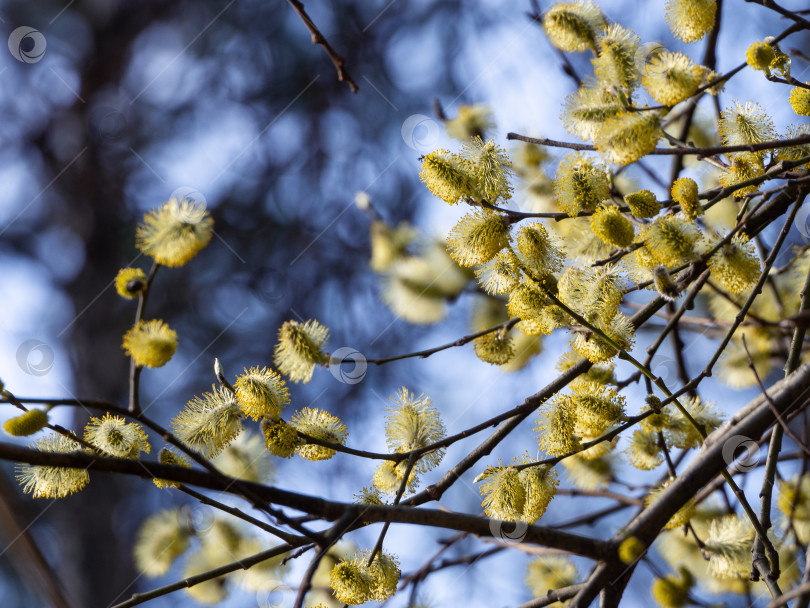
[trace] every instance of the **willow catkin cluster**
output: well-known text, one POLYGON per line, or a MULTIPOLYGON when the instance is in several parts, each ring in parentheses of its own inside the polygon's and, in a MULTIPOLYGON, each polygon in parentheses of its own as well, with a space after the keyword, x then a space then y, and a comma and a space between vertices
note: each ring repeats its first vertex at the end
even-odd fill
MULTIPOLYGON (((514 466, 490 466, 475 480, 481 482, 480 491, 483 497, 482 507, 489 518, 513 522, 522 521, 531 524, 535 523, 544 513, 549 503, 556 493, 556 489, 559 482, 556 473, 551 467, 544 465, 536 465, 519 470, 514 466)), ((523 458, 515 459, 515 464, 528 464, 532 461, 525 455, 523 458)))
POLYGON ((640 76, 636 62, 640 41, 639 37, 630 30, 618 24, 614 23, 601 31, 596 40, 598 53, 592 60, 595 76, 601 82, 629 91, 635 88, 640 81, 640 76))
POLYGON ((713 29, 715 22, 715 15, 717 8, 716 0, 669 0, 666 6, 666 17, 673 35, 685 42, 694 42, 702 39, 707 33, 713 29))
MULTIPOLYGON (((338 417, 320 409, 305 407, 292 418, 290 425, 299 432, 326 442, 343 445, 348 435, 348 429, 338 417)), ((336 451, 332 448, 312 443, 308 443, 304 440, 296 446, 296 451, 305 459, 314 461, 325 460, 333 457, 336 451)))
POLYGON ((551 42, 561 50, 569 52, 578 52, 596 48, 596 38, 600 31, 607 26, 607 21, 598 6, 589 0, 570 3, 557 3, 543 15, 543 24, 546 34, 551 42))
POLYGON ((114 281, 117 293, 123 298, 130 299, 137 297, 146 289, 147 277, 141 268, 122 268, 117 274, 114 281))
POLYGON ((489 210, 480 210, 466 215, 456 224, 447 237, 448 250, 455 261, 462 266, 469 267, 482 265, 488 262, 507 245, 509 237, 509 226, 501 215, 489 210))
MULTIPOLYGON (((24 493, 30 493, 35 498, 62 498, 81 490, 89 483, 89 475, 86 469, 59 467, 43 465, 20 464, 16 466, 16 478, 21 485, 24 493)), ((61 454, 73 453, 81 450, 81 445, 72 439, 59 434, 53 433, 36 441, 31 447, 41 452, 61 454)))
POLYGON ((154 368, 161 367, 171 359, 177 347, 177 333, 161 320, 157 319, 148 321, 140 321, 123 335, 122 347, 128 356, 132 357, 137 366, 154 368))
POLYGON ((132 458, 136 459, 140 457, 141 452, 150 453, 150 447, 146 433, 138 423, 127 423, 123 417, 106 414, 102 419, 92 417, 85 427, 84 440, 106 455, 121 458, 132 458))
POLYGON ((370 551, 361 551, 355 553, 351 558, 340 560, 333 568, 329 577, 329 584, 336 598, 345 604, 356 605, 371 601, 383 601, 394 595, 401 572, 395 556, 379 551, 369 565, 370 551))
POLYGON ((605 169, 591 157, 580 153, 573 153, 564 157, 559 166, 553 187, 556 200, 561 209, 572 217, 583 211, 592 210, 610 195, 609 184, 605 169))
POLYGON ((214 457, 242 432, 242 411, 236 397, 229 390, 212 386, 212 390, 190 400, 185 407, 171 422, 173 433, 188 446, 209 458, 214 457))
POLYGON ((12 436, 29 436, 43 429, 49 422, 48 416, 45 411, 34 408, 18 416, 11 418, 4 423, 3 427, 6 433, 12 436))
POLYGON ((626 165, 636 161, 654 150, 661 135, 661 125, 660 114, 656 111, 642 109, 642 111, 621 113, 605 120, 596 137, 595 144, 597 148, 609 162, 620 165, 626 165))
MULTIPOLYGON (((423 394, 418 397, 403 387, 391 397, 392 405, 388 407, 385 429, 389 449, 396 453, 404 453, 428 447, 444 438, 446 431, 439 412, 427 395, 423 394)), ((423 473, 436 467, 440 463, 445 451, 440 448, 427 452, 416 460, 413 469, 419 473, 423 473)))
POLYGON ((628 206, 632 214, 638 218, 651 218, 659 213, 661 206, 656 197, 650 190, 640 190, 638 191, 629 193, 624 196, 624 201, 628 206))
POLYGON ((611 93, 607 88, 596 83, 585 84, 565 99, 564 108, 561 118, 568 132, 584 140, 595 141, 602 126, 607 120, 624 112, 625 108, 617 95, 611 93))
POLYGON ((184 265, 209 243, 213 233, 213 221, 204 205, 185 199, 172 198, 160 207, 148 213, 136 231, 136 244, 139 249, 160 264, 173 267, 184 265))
POLYGON ((284 323, 279 330, 277 343, 274 350, 274 362, 278 370, 287 376, 294 382, 301 382, 306 383, 310 381, 316 365, 325 365, 329 359, 328 355, 324 352, 323 347, 329 336, 329 329, 314 319, 310 319, 302 323, 290 320, 284 323))
POLYGON ((621 212, 615 205, 605 205, 598 208, 591 217, 591 227, 593 231, 600 239, 609 244, 622 248, 629 246, 633 241, 635 234, 635 230, 633 225, 621 212))
POLYGON ((251 367, 238 376, 234 384, 236 398, 243 413, 247 416, 255 420, 261 417, 274 417, 279 415, 284 407, 290 402, 289 392, 284 381, 279 374, 266 367, 251 367))
MULTIPOLYGON (((712 278, 722 287, 735 294, 741 293, 753 287, 758 280, 761 272, 761 264, 753 244, 743 235, 737 234, 724 244, 708 259, 708 265, 711 271, 712 278)), ((719 241, 720 237, 714 240, 719 241)))
POLYGON ((673 201, 679 205, 684 216, 688 219, 693 220, 705 212, 699 202, 699 196, 697 183, 689 177, 681 177, 674 181, 671 188, 671 194, 673 201))
POLYGON ((673 106, 692 96, 702 84, 705 75, 706 69, 696 64, 687 56, 678 52, 664 52, 653 57, 651 61, 645 65, 642 83, 654 100, 663 105, 673 106))

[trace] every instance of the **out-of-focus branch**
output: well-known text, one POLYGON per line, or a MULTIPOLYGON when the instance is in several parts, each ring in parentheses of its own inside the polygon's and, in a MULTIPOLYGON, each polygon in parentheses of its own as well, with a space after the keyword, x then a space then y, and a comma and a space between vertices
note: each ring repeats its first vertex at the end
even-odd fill
POLYGON ((359 89, 345 68, 345 60, 336 52, 323 35, 307 13, 302 2, 298 0, 287 0, 304 23, 311 34, 313 44, 317 44, 322 46, 337 70, 338 80, 346 82, 352 92, 357 93, 359 89))

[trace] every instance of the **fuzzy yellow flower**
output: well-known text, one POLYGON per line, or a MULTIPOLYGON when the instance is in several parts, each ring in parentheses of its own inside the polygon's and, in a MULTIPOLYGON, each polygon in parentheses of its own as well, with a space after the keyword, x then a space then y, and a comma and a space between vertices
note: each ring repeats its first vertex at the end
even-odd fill
POLYGON ((573 585, 577 582, 578 576, 576 568, 569 558, 564 556, 543 556, 534 559, 529 564, 525 579, 525 583, 534 597, 542 597, 550 591, 573 585))
POLYGON ((543 224, 538 222, 522 225, 518 234, 517 243, 517 249, 520 256, 520 260, 524 267, 536 278, 561 270, 564 260, 564 254, 551 237, 543 224))
POLYGON ((624 108, 617 95, 611 94, 606 87, 585 84, 577 91, 566 97, 563 112, 561 118, 568 132, 584 140, 595 141, 599 131, 606 120, 623 112, 624 108))
MULTIPOLYGON (((190 469, 191 467, 191 463, 187 457, 168 448, 162 448, 158 455, 158 461, 162 464, 177 466, 190 469)), ((180 483, 160 478, 153 478, 153 483, 159 488, 163 489, 173 487, 178 487, 180 483)))
MULTIPOLYGON (((325 411, 314 408, 305 407, 293 417, 290 423, 297 431, 326 442, 343 445, 348 434, 345 424, 337 417, 325 411)), ((334 449, 315 444, 302 443, 296 445, 296 450, 303 458, 314 461, 330 459, 335 453, 334 449)))
POLYGON ((500 199, 507 200, 511 198, 513 189, 509 181, 512 174, 511 164, 504 150, 491 140, 483 142, 481 138, 476 136, 465 144, 462 153, 463 157, 468 161, 474 182, 473 189, 474 198, 496 204, 500 199))
POLYGON ((716 0, 669 0, 666 7, 666 17, 673 35, 685 42, 694 42, 702 39, 714 26, 717 7, 716 0))
POLYGON ((30 410, 18 416, 12 418, 6 421, 3 426, 5 432, 12 436, 28 436, 33 434, 44 428, 48 423, 48 416, 45 411, 37 409, 30 409, 30 410))
POLYGON ((665 52, 655 56, 645 67, 642 83, 654 100, 663 105, 672 106, 692 96, 701 85, 705 69, 695 63, 687 56, 677 52, 665 52))
POLYGON ((721 578, 748 578, 751 568, 751 551, 756 533, 750 523, 736 515, 727 515, 712 519, 705 542, 705 550, 710 555, 709 564, 709 570, 713 576, 721 578))
POLYGON ((646 547, 642 541, 634 536, 630 536, 622 541, 618 550, 619 557, 622 562, 626 564, 630 564, 634 562, 643 555, 646 550, 646 547))
POLYGON ((632 90, 639 82, 640 76, 636 63, 636 56, 638 52, 640 43, 639 37, 630 30, 614 23, 601 32, 596 40, 599 53, 592 61, 595 75, 600 82, 620 88, 632 90))
MULTIPOLYGON (((721 184, 725 187, 735 186, 741 183, 762 175, 765 171, 762 153, 740 152, 742 153, 732 153, 728 155, 731 162, 729 166, 719 174, 718 178, 721 184)), ((749 185, 743 187, 737 188, 733 193, 734 198, 741 198, 748 194, 756 192, 759 186, 755 185, 749 185)))
POLYGON ((642 235, 647 249, 658 262, 668 267, 676 266, 695 259, 697 245, 701 238, 701 234, 698 228, 693 223, 678 215, 667 215, 657 219, 647 226, 642 235))
MULTIPOLYGON (((445 429, 439 413, 427 395, 423 394, 418 397, 403 387, 391 397, 394 404, 389 407, 385 428, 388 446, 393 452, 401 453, 427 447, 443 439, 445 435, 445 429)), ((444 454, 444 449, 437 449, 422 455, 416 462, 413 469, 422 474, 438 465, 444 454)))
POLYGON ((598 32, 607 25, 607 21, 597 5, 589 0, 569 3, 557 3, 543 15, 543 25, 547 35, 552 44, 561 50, 569 52, 578 52, 596 48, 595 40, 598 32))
POLYGON ((127 423, 123 417, 106 414, 102 419, 92 417, 85 427, 84 439, 98 450, 107 455, 120 458, 139 458, 141 452, 150 453, 150 447, 146 433, 138 423, 127 423))
POLYGON ((719 125, 719 134, 724 145, 740 145, 760 143, 771 140, 775 137, 775 131, 773 123, 765 111, 759 104, 749 101, 744 104, 735 101, 732 106, 725 109, 721 114, 721 119, 719 125))
POLYGON ((599 207, 591 217, 591 230, 603 241, 614 246, 624 248, 632 243, 635 235, 634 228, 632 224, 620 211, 617 206, 609 205, 599 207))
POLYGON ((122 347, 128 356, 132 357, 137 366, 144 366, 152 368, 163 366, 172 358, 177 346, 177 333, 161 320, 156 319, 148 321, 141 321, 125 333, 123 338, 122 347))
POLYGON ((303 323, 295 321, 287 321, 280 328, 278 334, 278 341, 274 350, 274 362, 279 371, 287 376, 294 382, 301 382, 308 383, 311 379, 315 365, 325 365, 330 359, 322 348, 329 335, 329 329, 315 320, 310 319, 303 323))
POLYGON ((504 249, 499 252, 488 262, 474 271, 483 290, 487 293, 493 295, 502 295, 510 292, 520 283, 521 272, 515 255, 509 249, 504 249))
MULTIPOLYGON (((34 498, 63 498, 84 488, 89 482, 89 475, 87 470, 78 468, 56 467, 40 465, 19 464, 16 468, 16 477, 22 487, 24 493, 31 493, 34 498)), ((55 433, 40 439, 30 447, 42 452, 64 454, 80 451, 82 447, 78 443, 62 435, 55 433)))
POLYGON ((754 286, 758 279, 761 271, 761 264, 754 247, 744 235, 737 234, 709 258, 708 265, 711 271, 711 276, 723 287, 733 293, 741 293, 754 286))
POLYGON ((684 216, 692 221, 705 212, 699 202, 699 196, 697 183, 692 179, 685 177, 681 177, 674 181, 671 190, 671 195, 674 202, 680 205, 684 216))
POLYGON ((658 214, 660 210, 660 204, 653 193, 648 190, 641 190, 624 195, 624 200, 633 215, 638 218, 651 218, 658 214))
POLYGON ((507 332, 503 332, 499 330, 479 337, 474 340, 474 351, 477 357, 483 361, 495 365, 502 365, 507 363, 514 357, 514 351, 511 338, 507 332))
MULTIPOLYGON (((483 497, 482 505, 488 517, 512 522, 522 521, 533 525, 543 514, 547 506, 555 494, 558 481, 555 471, 550 466, 540 465, 519 470, 514 466, 490 466, 475 480, 482 483, 479 489, 483 497)), ((531 460, 526 457, 521 459, 515 459, 515 464, 528 464, 531 460)))
POLYGON ((244 414, 256 420, 261 416, 274 417, 280 414, 284 406, 290 402, 289 392, 284 381, 279 374, 265 367, 252 367, 236 379, 234 387, 238 403, 244 414))
POLYGON ((609 198, 610 192, 608 180, 604 167, 595 162, 592 158, 580 153, 573 153, 565 156, 559 166, 553 186, 553 190, 558 204, 562 210, 572 217, 585 210, 592 210, 604 200, 609 198))
POLYGON ((208 458, 214 457, 242 432, 242 412, 233 393, 226 389, 212 386, 212 392, 207 392, 189 401, 184 409, 172 420, 171 424, 174 434, 189 447, 201 452, 208 458))
POLYGON ((606 120, 599 131, 595 143, 597 148, 610 162, 621 165, 626 165, 632 163, 653 151, 661 135, 660 122, 660 117, 657 111, 647 111, 642 108, 642 111, 619 114, 606 120))
POLYGON ((265 440, 265 446, 270 453, 281 458, 290 458, 295 452, 295 448, 299 442, 296 429, 281 419, 275 420, 264 418, 261 422, 261 427, 265 440))
POLYGON ((146 287, 146 274, 139 268, 122 268, 117 274, 115 281, 116 292, 123 298, 131 299, 136 297, 142 293, 146 287))
POLYGON ((394 595, 400 575, 400 570, 395 557, 380 551, 369 566, 370 551, 357 552, 349 559, 339 561, 334 567, 330 575, 330 584, 337 599, 345 604, 356 605, 372 600, 383 601, 394 595))
POLYGON ((803 116, 810 116, 810 90, 802 87, 794 87, 791 91, 789 98, 790 105, 797 114, 803 116))
POLYGON ((770 74, 770 64, 775 59, 775 55, 773 47, 765 42, 756 41, 748 47, 746 54, 746 61, 749 66, 756 70, 765 72, 766 74, 770 74))
POLYGON ((421 181, 425 183, 431 193, 449 204, 455 204, 461 199, 472 195, 474 180, 471 175, 471 168, 468 161, 460 156, 443 149, 439 149, 426 155, 423 160, 420 175, 421 181))
POLYGON ((681 608, 690 604, 688 596, 694 583, 694 579, 688 568, 682 567, 679 570, 679 575, 670 574, 663 578, 656 578, 652 585, 651 592, 653 597, 662 608, 681 608))
POLYGON ((136 244, 139 250, 148 255, 160 264, 173 267, 181 266, 187 262, 209 243, 213 232, 213 221, 205 206, 186 199, 172 198, 160 207, 151 211, 144 217, 144 221, 136 229, 136 244))
POLYGON ((777 501, 778 508, 785 522, 791 522, 792 528, 796 533, 799 543, 804 544, 810 543, 810 476, 806 473, 800 477, 795 476, 779 483, 779 491, 777 501))
POLYGON ((134 554, 135 565, 140 572, 150 577, 162 576, 168 572, 175 559, 181 555, 188 547, 192 530, 188 518, 184 516, 179 508, 164 509, 151 516, 143 522, 138 532, 133 550, 134 554))
POLYGON ((446 120, 445 123, 445 129, 450 136, 463 141, 467 141, 476 137, 484 139, 487 131, 494 127, 494 121, 492 116, 492 112, 489 106, 481 104, 474 105, 461 105, 455 118, 446 120))
POLYGON ((447 236, 448 250, 453 259, 461 266, 470 267, 481 265, 487 263, 502 249, 509 243, 509 225, 500 214, 487 210, 481 210, 464 215, 447 236))
MULTIPOLYGON (((405 460, 396 463, 390 460, 384 460, 375 471, 372 479, 374 486, 383 492, 391 496, 396 496, 402 484, 407 468, 407 461, 405 460)), ((412 469, 409 475, 404 492, 414 492, 419 483, 419 478, 415 470, 412 469)))

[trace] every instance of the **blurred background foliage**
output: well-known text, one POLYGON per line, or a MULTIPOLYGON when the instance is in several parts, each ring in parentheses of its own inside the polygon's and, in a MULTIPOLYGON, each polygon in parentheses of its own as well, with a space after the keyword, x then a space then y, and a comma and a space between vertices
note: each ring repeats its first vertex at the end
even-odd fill
MULTIPOLYGON (((309 3, 308 11, 345 63, 361 90, 354 96, 288 4, 280 0, 27 2, 8 0, 0 4, 3 32, 26 24, 44 33, 48 47, 42 62, 25 65, 0 52, 0 155, 0 259, 5 277, 0 313, 2 379, 19 395, 77 396, 126 403, 128 363, 120 348, 120 336, 130 325, 135 307, 117 297, 111 283, 118 269, 130 264, 149 268, 134 246, 134 230, 144 213, 178 192, 206 201, 215 221, 216 238, 187 267, 159 271, 145 316, 165 319, 180 335, 180 346, 170 365, 144 374, 141 400, 149 414, 165 424, 192 397, 213 383, 212 362, 218 356, 231 377, 246 366, 270 364, 278 326, 287 319, 315 318, 331 328, 330 347, 352 346, 370 357, 392 355, 454 339, 469 331, 470 317, 462 296, 449 322, 437 331, 407 325, 382 305, 378 278, 369 268, 369 218, 354 206, 355 193, 364 189, 387 222, 415 221, 431 236, 447 232, 444 204, 432 199, 417 179, 422 133, 402 130, 411 115, 431 115, 432 100, 439 99, 453 116, 460 103, 490 102, 503 129, 561 137, 558 116, 561 100, 572 88, 536 24, 527 19, 521 2, 431 0, 309 3), (34 337, 55 351, 54 369, 39 378, 25 373, 14 358, 19 344, 34 337)), ((170 493, 144 488, 144 481, 96 474, 88 489, 60 503, 22 500, 10 466, 3 465, 0 603, 4 606, 41 606, 50 567, 75 607, 108 606, 156 583, 137 578, 131 559, 132 538, 145 515, 181 500, 170 493), (38 560, 30 537, 47 557, 38 560)), ((378 450, 386 398, 400 386, 433 395, 451 433, 463 427, 473 405, 476 422, 539 389, 554 373, 553 357, 510 377, 474 360, 469 346, 465 353, 371 368, 363 382, 345 385, 321 369, 310 384, 293 386, 293 407, 321 406, 340 416, 350 428, 350 444, 378 450)), ((369 481, 374 466, 340 455, 323 467, 295 460, 280 463, 273 480, 278 486, 346 499, 369 481)), ((659 10, 629 2, 603 2, 606 12, 649 38, 668 36, 659 10)), ((446 496, 452 507, 478 513, 481 498, 470 483, 446 496)), ((392 531, 388 542, 395 553, 425 555, 408 531, 392 531)), ((751 40, 784 28, 770 14, 760 11, 761 20, 729 34, 751 31, 751 40)), ((530 427, 503 454, 506 458, 535 447, 530 427)), ((63 408, 61 423, 81 429, 89 413, 63 408)), ((175 594, 152 605, 193 605, 184 594, 175 594)), ((470 598, 479 585, 501 589, 507 582, 468 580, 470 598)), ((735 66, 742 57, 725 57, 721 37, 720 67, 735 66)), ((567 338, 551 336, 548 349, 558 351, 567 338)), ((236 596, 232 605, 253 606, 255 599, 236 596)), ((528 598, 526 589, 510 589, 510 598, 528 598)), ((446 463, 471 446, 449 449, 446 463)))

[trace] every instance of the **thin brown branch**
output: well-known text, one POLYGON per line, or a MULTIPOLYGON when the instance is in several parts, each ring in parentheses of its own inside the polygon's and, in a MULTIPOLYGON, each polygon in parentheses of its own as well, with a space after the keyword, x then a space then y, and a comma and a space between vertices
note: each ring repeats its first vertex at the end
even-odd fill
POLYGON ((336 52, 323 35, 307 13, 302 2, 298 0, 288 0, 289 3, 304 23, 311 34, 312 43, 322 46, 332 62, 336 69, 339 81, 346 82, 352 92, 357 93, 359 89, 349 74, 345 67, 345 59, 336 52))

